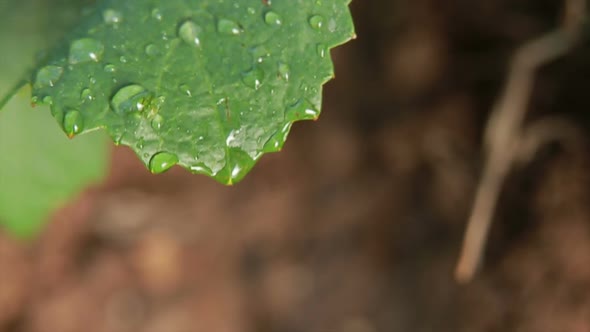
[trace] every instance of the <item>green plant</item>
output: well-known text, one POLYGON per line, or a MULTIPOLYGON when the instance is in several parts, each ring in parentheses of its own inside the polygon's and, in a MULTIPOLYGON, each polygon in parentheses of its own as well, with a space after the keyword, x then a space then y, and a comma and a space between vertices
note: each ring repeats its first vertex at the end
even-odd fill
MULTIPOLYGON (((50 106, 52 114, 69 137, 103 128, 117 144, 130 146, 153 173, 160 173, 177 164, 195 173, 206 174, 225 184, 231 184, 241 180, 263 154, 281 150, 293 122, 318 118, 321 106, 322 84, 333 77, 333 67, 329 54, 330 49, 352 38, 354 33, 347 0, 316 0, 312 1, 260 0, 225 1, 221 0, 100 0, 84 10, 79 22, 46 53, 17 88, 31 81, 33 105, 50 106)), ((20 107, 10 104, 0 119, 0 126, 16 128, 16 133, 6 129, 0 132, 1 166, 0 219, 7 225, 22 225, 55 207, 55 196, 68 197, 104 169, 104 141, 99 138, 57 159, 56 165, 68 165, 69 169, 94 171, 58 181, 52 186, 61 194, 42 195, 52 202, 33 216, 17 214, 31 200, 29 193, 46 189, 20 186, 23 177, 40 173, 32 169, 22 169, 22 175, 15 174, 17 166, 8 167, 9 155, 22 154, 30 165, 40 160, 35 143, 25 150, 24 138, 33 136, 44 142, 39 126, 31 126, 29 134, 13 126, 20 122, 9 115, 24 116, 23 100, 17 97, 20 107), (10 192, 22 188, 22 195, 15 199, 10 192), (77 184, 65 191, 68 181, 77 184)), ((82 3, 73 1, 59 0, 48 12, 51 19, 82 3)), ((64 151, 61 144, 43 148, 43 164, 64 151)), ((27 48, 42 40, 40 46, 49 46, 49 38, 33 33, 27 48)), ((23 119, 22 124, 46 123, 47 119, 23 119)), ((15 12, 15 2, 1 8, 3 13, 15 12)), ((42 1, 27 0, 31 5, 42 6, 42 1)))

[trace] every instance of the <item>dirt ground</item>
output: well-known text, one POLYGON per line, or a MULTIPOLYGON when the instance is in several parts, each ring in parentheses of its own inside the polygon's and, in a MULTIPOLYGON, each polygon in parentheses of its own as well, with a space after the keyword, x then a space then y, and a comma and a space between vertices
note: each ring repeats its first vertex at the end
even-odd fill
MULTIPOLYGON (((489 112, 502 89, 511 53, 524 42, 557 26, 563 3, 551 0, 354 0, 352 6, 359 39, 333 51, 337 78, 325 87, 325 103, 320 121, 295 124, 283 152, 265 156, 243 183, 227 188, 205 177, 191 175, 178 168, 159 176, 150 175, 127 148, 114 148, 109 180, 88 190, 57 213, 39 239, 31 243, 19 243, 0 232, 0 331, 13 332, 253 332, 413 332, 508 331, 531 332, 590 332, 590 161, 585 136, 578 142, 548 145, 528 164, 512 171, 503 188, 483 267, 474 282, 459 286, 453 279, 453 272, 483 161, 482 136, 489 112)), ((526 123, 548 115, 566 119, 585 134, 589 131, 590 45, 587 38, 567 56, 542 69, 537 78, 526 123)))

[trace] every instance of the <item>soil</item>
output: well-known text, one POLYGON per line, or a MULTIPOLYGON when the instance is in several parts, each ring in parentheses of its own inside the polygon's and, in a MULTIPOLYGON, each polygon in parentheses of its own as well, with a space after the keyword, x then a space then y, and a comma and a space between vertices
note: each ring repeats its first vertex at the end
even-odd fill
POLYGON ((590 101, 585 90, 590 82, 590 46, 586 39, 567 56, 543 68, 537 76, 526 123, 551 115, 570 122, 585 134, 578 141, 547 145, 527 164, 514 169, 504 185, 482 268, 474 281, 461 286, 452 279, 464 230, 484 160, 483 133, 490 111, 503 86, 511 54, 519 45, 556 27, 559 23, 562 2, 550 0, 504 0, 452 1, 354 0, 351 6, 359 38, 333 51, 337 78, 326 85, 321 119, 295 125, 282 152, 265 156, 243 182, 230 188, 178 168, 157 176, 149 174, 128 148, 113 148, 112 165, 107 181, 87 190, 55 214, 40 238, 30 243, 19 242, 0 232, 0 331, 13 332, 192 332, 196 331, 229 332, 253 331, 308 332, 455 331, 590 332, 590 162, 587 146, 590 101))

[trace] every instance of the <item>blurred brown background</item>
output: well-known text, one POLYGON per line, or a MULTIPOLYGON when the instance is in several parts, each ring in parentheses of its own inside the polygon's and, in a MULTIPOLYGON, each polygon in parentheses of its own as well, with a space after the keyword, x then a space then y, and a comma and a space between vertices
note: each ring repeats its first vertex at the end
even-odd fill
MULTIPOLYGON (((561 0, 355 0, 351 5, 357 28, 358 39, 333 51, 337 79, 326 85, 323 113, 319 121, 296 124, 282 153, 265 156, 243 183, 225 188, 212 180, 176 169, 159 176, 150 175, 127 148, 114 148, 111 173, 107 183, 90 189, 57 214, 37 241, 21 244, 0 232, 0 332, 133 332, 243 332, 519 331, 523 332, 590 331, 590 224, 588 157, 584 142, 548 145, 538 152, 533 162, 512 171, 502 192, 483 269, 473 282, 460 287, 452 279, 464 229, 483 162, 482 137, 489 111, 503 86, 510 56, 519 45, 556 27, 561 14, 561 0)), ((527 122, 549 114, 566 119, 586 133, 589 126, 590 45, 586 39, 565 57, 542 69, 536 79, 527 122)))

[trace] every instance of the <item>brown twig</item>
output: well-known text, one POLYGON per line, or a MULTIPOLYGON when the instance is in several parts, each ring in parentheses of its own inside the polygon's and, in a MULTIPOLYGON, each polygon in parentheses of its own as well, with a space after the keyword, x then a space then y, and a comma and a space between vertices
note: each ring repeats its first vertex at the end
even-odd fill
MULTIPOLYGON (((456 279, 460 282, 466 282, 471 280, 480 264, 483 254, 489 230, 499 194, 504 180, 522 151, 523 139, 532 137, 527 134, 528 129, 522 127, 532 89, 535 73, 537 69, 567 53, 573 46, 580 35, 586 12, 586 0, 565 0, 564 19, 561 27, 525 44, 516 51, 511 63, 508 79, 503 92, 492 111, 485 133, 485 141, 487 157, 482 176, 477 189, 474 203, 465 234, 462 251, 455 272, 456 279)), ((540 146, 529 142, 533 146, 540 146)))

